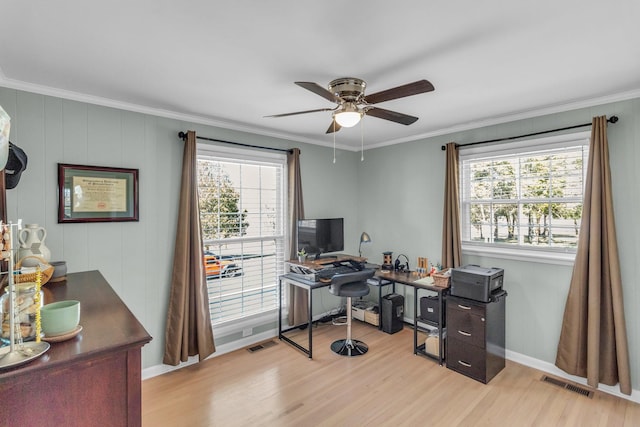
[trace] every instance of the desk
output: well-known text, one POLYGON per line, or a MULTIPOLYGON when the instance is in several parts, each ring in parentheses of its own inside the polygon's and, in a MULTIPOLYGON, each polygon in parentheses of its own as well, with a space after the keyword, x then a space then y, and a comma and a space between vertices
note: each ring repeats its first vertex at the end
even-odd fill
MULTIPOLYGON (((278 327, 278 338, 294 346, 306 354, 311 359, 313 355, 312 334, 313 324, 313 290, 328 287, 330 283, 305 280, 294 274, 285 274, 279 277, 279 304, 278 327), (297 325, 282 329, 282 309, 283 281, 307 290, 308 318, 306 324, 297 325), (306 326, 308 330, 308 349, 283 334, 306 326)), ((418 345, 417 339, 418 335, 418 300, 418 290, 426 290, 436 293, 441 306, 448 289, 429 285, 418 284, 413 282, 425 276, 414 273, 396 272, 384 272, 377 270, 374 277, 379 283, 373 284, 370 280, 369 285, 378 286, 378 303, 380 307, 383 286, 392 285, 395 293, 395 283, 412 286, 414 290, 414 353, 435 359, 442 365, 444 360, 444 349, 443 328, 439 326, 444 324, 443 309, 440 310, 438 326, 439 334, 439 353, 437 357, 428 353, 424 349, 424 344, 418 345)), ((382 315, 379 324, 379 329, 382 329, 382 315)))
POLYGON ((17 368, 0 371, 0 395, 3 399, 0 414, 0 426, 40 426, 45 425, 68 426, 141 426, 141 347, 152 339, 147 332, 98 271, 87 272, 68 274, 66 282, 46 284, 43 289, 45 303, 75 299, 81 302, 80 325, 84 328, 77 336, 64 342, 52 343, 50 348, 43 356, 17 368))

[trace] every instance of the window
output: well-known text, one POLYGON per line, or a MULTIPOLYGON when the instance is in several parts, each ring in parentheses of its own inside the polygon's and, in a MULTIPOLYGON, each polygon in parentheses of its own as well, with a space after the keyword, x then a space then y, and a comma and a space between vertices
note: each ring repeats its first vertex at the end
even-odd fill
POLYGON ((286 156, 224 149, 203 145, 198 145, 198 183, 201 225, 203 234, 210 312, 213 325, 277 310, 277 278, 283 271, 285 238, 284 233, 284 182, 286 156))
POLYGON ((589 133, 576 134, 475 148, 460 149, 461 195, 461 223, 463 250, 468 253, 488 254, 497 253, 514 255, 515 251, 528 251, 527 257, 532 256, 556 258, 562 253, 570 254, 568 258, 573 259, 578 242, 582 207, 584 182, 588 156, 589 133))

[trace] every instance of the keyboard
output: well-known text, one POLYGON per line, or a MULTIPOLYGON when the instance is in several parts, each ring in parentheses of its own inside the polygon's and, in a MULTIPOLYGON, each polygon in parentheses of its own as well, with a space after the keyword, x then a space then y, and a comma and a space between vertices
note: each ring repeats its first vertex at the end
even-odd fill
POLYGON ((339 274, 352 273, 358 270, 350 266, 341 265, 339 266, 329 267, 321 269, 316 274, 318 280, 325 280, 330 279, 334 276, 339 274))

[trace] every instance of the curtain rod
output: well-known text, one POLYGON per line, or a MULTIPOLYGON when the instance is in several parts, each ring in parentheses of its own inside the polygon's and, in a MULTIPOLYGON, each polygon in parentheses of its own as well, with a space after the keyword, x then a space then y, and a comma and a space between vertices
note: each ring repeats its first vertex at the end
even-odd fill
MULTIPOLYGON (((548 130, 526 134, 517 136, 507 137, 489 140, 475 142, 462 144, 456 144, 457 147, 461 147, 477 145, 481 144, 511 140, 516 139, 533 136, 549 133, 567 130, 590 126, 593 124, 591 123, 582 124, 566 127, 548 130)), ((620 119, 614 115, 609 118, 607 122, 614 124, 620 119)), ((440 150, 445 151, 446 150, 446 146, 442 145, 440 150)))
MULTIPOLYGON (((228 144, 246 147, 259 149, 276 151, 289 153, 289 154, 293 153, 293 149, 285 149, 270 147, 261 146, 248 144, 229 141, 211 138, 203 137, 196 135, 196 139, 198 139, 228 144)), ((181 131, 178 135, 180 139, 185 140, 187 136, 187 134, 181 131)))

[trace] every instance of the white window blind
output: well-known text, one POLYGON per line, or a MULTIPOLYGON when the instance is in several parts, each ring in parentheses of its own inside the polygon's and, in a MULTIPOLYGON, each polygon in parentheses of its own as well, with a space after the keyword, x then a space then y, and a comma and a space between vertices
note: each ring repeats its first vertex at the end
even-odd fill
POLYGON ((588 158, 588 132, 512 143, 505 143, 487 147, 460 149, 461 197, 461 224, 463 249, 500 248, 510 251, 521 249, 525 250, 559 252, 575 252, 578 241, 582 210, 584 181, 588 158))
POLYGON ((284 210, 284 182, 286 159, 283 155, 267 153, 263 157, 259 153, 236 150, 214 151, 211 146, 201 145, 198 152, 198 168, 200 212, 204 244, 211 319, 214 325, 247 317, 277 309, 277 278, 283 272, 285 243, 284 210))

